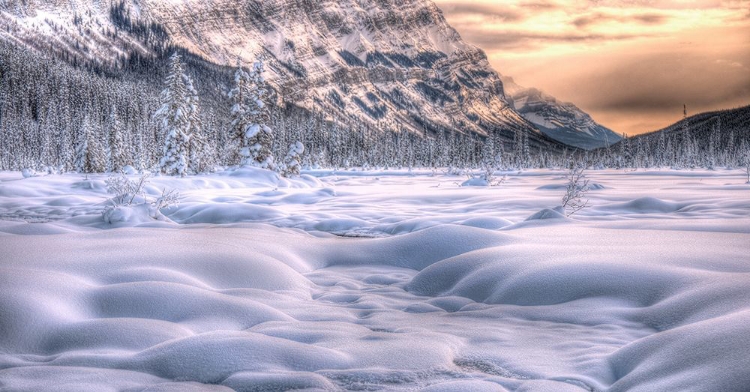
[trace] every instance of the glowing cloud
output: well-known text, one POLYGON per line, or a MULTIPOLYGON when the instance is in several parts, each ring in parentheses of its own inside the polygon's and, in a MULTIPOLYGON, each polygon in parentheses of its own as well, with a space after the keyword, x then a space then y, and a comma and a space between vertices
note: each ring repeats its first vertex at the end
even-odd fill
POLYGON ((571 101, 590 113, 600 122, 616 131, 631 134, 647 132, 667 125, 680 118, 682 104, 687 103, 692 112, 733 107, 750 104, 750 6, 747 0, 593 0, 585 1, 563 0, 500 1, 490 0, 436 0, 450 22, 466 39, 487 51, 489 58, 500 72, 512 76, 521 84, 540 88, 562 99, 571 101))

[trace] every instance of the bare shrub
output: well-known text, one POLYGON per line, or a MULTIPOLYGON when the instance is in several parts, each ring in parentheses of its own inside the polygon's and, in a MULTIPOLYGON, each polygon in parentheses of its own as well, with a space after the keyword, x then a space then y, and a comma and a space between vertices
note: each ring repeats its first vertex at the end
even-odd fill
POLYGON ((585 175, 585 168, 581 165, 577 165, 571 162, 571 167, 567 175, 567 179, 568 181, 565 195, 563 196, 561 205, 567 217, 568 217, 585 208, 588 207, 588 199, 585 199, 585 195, 589 190, 589 181, 585 175))

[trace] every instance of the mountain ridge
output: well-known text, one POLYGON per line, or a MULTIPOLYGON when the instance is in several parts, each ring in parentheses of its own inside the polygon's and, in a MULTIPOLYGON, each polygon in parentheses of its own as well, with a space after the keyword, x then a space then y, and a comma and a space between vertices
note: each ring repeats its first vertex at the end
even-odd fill
POLYGON ((491 66, 482 50, 463 41, 458 32, 447 23, 440 9, 433 2, 424 0, 336 1, 282 0, 230 2, 225 0, 183 1, 131 0, 113 1, 56 0, 49 1, 8 1, 0 19, 1 35, 44 51, 63 53, 85 61, 99 61, 117 67, 137 56, 151 56, 171 45, 184 48, 216 64, 234 65, 239 58, 244 64, 263 57, 270 71, 267 78, 286 101, 305 108, 320 110, 344 118, 354 118, 386 128, 434 133, 449 130, 486 136, 498 131, 510 142, 516 129, 530 134, 530 143, 550 149, 561 149, 560 144, 512 106, 512 99, 505 94, 503 80, 491 66))
POLYGON ((512 106, 525 118, 532 123, 543 133, 551 138, 566 144, 586 150, 591 150, 612 145, 620 141, 623 138, 611 130, 595 122, 590 116, 572 103, 559 101, 554 97, 538 89, 522 87, 515 82, 512 77, 501 76, 505 89, 506 94, 512 106))

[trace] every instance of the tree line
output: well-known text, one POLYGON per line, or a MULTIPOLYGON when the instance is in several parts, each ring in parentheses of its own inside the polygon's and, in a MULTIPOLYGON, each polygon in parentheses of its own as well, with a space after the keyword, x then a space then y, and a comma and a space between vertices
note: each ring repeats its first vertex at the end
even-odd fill
POLYGON ((527 130, 497 130, 487 136, 427 128, 421 133, 409 132, 394 124, 376 125, 350 118, 343 119, 283 103, 263 78, 263 62, 231 67, 215 66, 178 49, 156 59, 140 59, 119 70, 74 66, 60 59, 5 42, 0 45, 0 170, 30 169, 52 172, 116 172, 125 167, 181 175, 211 171, 222 167, 252 164, 293 175, 303 168, 344 168, 357 167, 403 168, 420 167, 464 169, 479 168, 511 169, 564 167, 571 158, 595 167, 664 167, 683 168, 745 165, 748 153, 748 113, 729 111, 687 125, 687 130, 669 130, 645 137, 627 138, 616 145, 593 151, 550 151, 530 145, 527 130))

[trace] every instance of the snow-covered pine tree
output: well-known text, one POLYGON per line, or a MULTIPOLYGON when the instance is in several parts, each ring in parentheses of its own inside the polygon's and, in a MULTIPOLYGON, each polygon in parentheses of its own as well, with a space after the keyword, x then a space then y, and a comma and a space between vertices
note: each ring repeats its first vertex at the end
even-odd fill
POLYGON ((117 115, 115 106, 112 106, 107 124, 109 135, 107 153, 107 169, 111 172, 119 172, 124 166, 128 164, 126 155, 127 153, 127 149, 123 139, 124 128, 117 115))
POLYGON ((75 134, 75 145, 74 168, 78 173, 84 173, 86 169, 86 165, 88 153, 88 134, 90 133, 89 126, 89 120, 86 116, 75 134))
POLYGON ((658 143, 656 151, 656 155, 655 159, 656 159, 657 166, 662 167, 665 165, 667 157, 667 150, 665 136, 664 132, 660 132, 659 135, 658 143))
POLYGON ((523 167, 528 169, 531 165, 531 158, 529 141, 528 132, 523 132, 523 136, 522 140, 523 144, 523 167))
MULTIPOLYGON (((228 93, 233 105, 231 111, 231 132, 233 139, 239 141, 239 150, 246 147, 245 131, 251 123, 249 101, 251 80, 248 71, 242 67, 240 59, 237 60, 237 67, 234 77, 234 88, 228 93)), ((229 155, 239 155, 239 151, 238 153, 229 155)))
POLYGON ((135 141, 133 145, 134 149, 134 161, 135 169, 141 171, 146 167, 147 155, 145 148, 142 132, 138 132, 134 137, 135 141))
POLYGON ((156 112, 154 116, 162 132, 166 135, 162 158, 159 163, 159 169, 163 174, 184 176, 188 173, 189 165, 190 134, 195 113, 197 100, 191 100, 186 82, 190 80, 184 72, 181 57, 176 53, 170 58, 170 70, 166 80, 166 87, 162 92, 160 98, 160 107, 156 112))
POLYGON ((704 163, 706 168, 710 170, 714 170, 716 163, 716 147, 717 143, 716 140, 718 137, 718 132, 714 126, 709 136, 708 150, 705 153, 705 161, 704 163))
POLYGON ((728 135, 727 146, 725 150, 725 166, 730 169, 734 167, 735 161, 734 156, 735 158, 735 143, 734 130, 732 129, 728 135))
POLYGON ((86 145, 87 145, 85 157, 84 172, 87 173, 101 173, 106 171, 106 153, 103 144, 100 140, 99 136, 101 133, 96 131, 93 127, 90 126, 88 119, 84 119, 84 124, 86 124, 86 145))
POLYGON ((301 158, 303 153, 305 149, 303 144, 299 141, 291 144, 288 152, 285 158, 284 165, 284 176, 288 177, 293 176, 297 176, 300 174, 301 166, 301 158))
POLYGON ((498 132, 493 134, 494 141, 495 151, 494 161, 495 167, 500 169, 504 168, 505 151, 504 150, 504 143, 500 136, 498 132))
POLYGON ((620 155, 618 164, 618 168, 621 169, 627 168, 630 162, 630 140, 624 132, 622 136, 622 140, 620 143, 620 155))
POLYGON ((95 131, 93 130, 88 116, 86 116, 78 129, 76 133, 75 144, 74 166, 76 171, 80 173, 94 173, 106 171, 106 159, 104 149, 99 141, 95 131))
POLYGON ((198 93, 193 84, 193 80, 184 74, 184 80, 186 95, 188 114, 188 118, 190 126, 188 133, 189 138, 188 143, 189 154, 188 167, 192 173, 202 173, 208 170, 211 163, 208 154, 208 143, 203 133, 203 128, 199 111, 200 109, 198 93))
POLYGON ((482 149, 482 164, 485 169, 497 169, 495 139, 491 133, 485 140, 482 149))
POLYGON ((232 116, 232 124, 236 137, 240 142, 242 164, 272 169, 274 165, 271 149, 273 142, 272 130, 267 124, 271 118, 266 101, 268 92, 263 75, 264 66, 262 61, 255 61, 252 71, 246 72, 239 64, 235 76, 235 88, 229 93, 233 101, 232 116))
POLYGON ((514 156, 513 156, 515 168, 519 169, 523 167, 522 161, 523 151, 523 136, 520 129, 516 129, 514 135, 514 156))
POLYGON ((637 138, 636 149, 634 161, 633 166, 636 168, 647 167, 647 164, 645 162, 646 156, 643 144, 643 138, 637 138))

